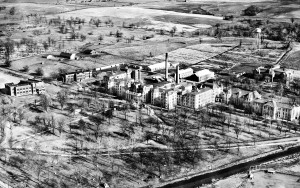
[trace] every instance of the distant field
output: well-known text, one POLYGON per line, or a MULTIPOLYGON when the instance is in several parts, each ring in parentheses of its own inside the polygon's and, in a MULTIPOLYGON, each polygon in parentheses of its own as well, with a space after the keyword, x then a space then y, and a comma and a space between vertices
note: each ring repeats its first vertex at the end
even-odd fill
POLYGON ((142 60, 148 57, 149 57, 150 53, 154 56, 160 55, 165 53, 171 51, 175 50, 179 48, 185 47, 186 45, 182 43, 171 43, 167 44, 166 42, 159 42, 155 44, 153 43, 152 43, 136 46, 127 47, 121 48, 111 48, 111 47, 102 49, 103 52, 105 52, 119 56, 133 59, 138 60, 142 60))
POLYGON ((240 0, 189 0, 189 2, 273 2, 271 1, 275 2, 277 0, 246 0, 248 1, 240 0))
POLYGON ((4 5, 9 8, 11 7, 15 7, 16 8, 17 14, 24 14, 22 15, 31 14, 35 14, 35 13, 43 15, 49 15, 56 14, 64 12, 72 11, 76 9, 81 9, 86 7, 80 5, 76 7, 73 5, 61 5, 49 4, 45 4, 39 3, 41 4, 23 3, 8 3, 4 5))
MULTIPOLYGON (((6 2, 11 3, 42 3, 53 4, 51 3, 56 4, 57 2, 61 3, 66 1, 64 0, 6 0, 6 2)), ((5 0, 1 0, 0 2, 3 1, 1 2, 5 2, 5 0)))
POLYGON ((217 23, 223 23, 225 22, 222 17, 218 17, 207 15, 192 14, 169 11, 151 9, 136 7, 100 7, 98 8, 91 8, 69 12, 59 14, 59 16, 67 18, 70 17, 75 17, 79 16, 88 20, 92 18, 98 18, 109 17, 115 19, 120 19, 143 20, 143 22, 147 24, 143 26, 147 28, 152 28, 158 30, 162 29, 169 30, 174 26, 178 27, 178 32, 183 30, 188 31, 192 31, 197 29, 200 27, 209 27, 214 25, 217 23))
MULTIPOLYGON (((214 19, 214 18, 209 16, 205 17, 206 15, 203 15, 204 17, 196 17, 180 15, 175 15, 171 14, 173 15, 163 15, 154 17, 155 20, 166 22, 170 22, 178 24, 184 24, 190 26, 194 26, 200 24, 213 26, 217 24, 218 23, 226 23, 228 22, 220 19, 214 19)), ((194 14, 189 14, 192 15, 196 15, 194 14)))
POLYGON ((96 17, 106 17, 104 16, 111 17, 132 18, 137 18, 152 17, 166 15, 189 16, 188 17, 202 18, 209 19, 221 20, 224 18, 220 17, 217 17, 205 15, 196 15, 192 14, 180 13, 169 11, 158 10, 142 8, 138 7, 101 7, 97 8, 90 8, 88 9, 75 11, 68 13, 63 14, 62 16, 77 16, 79 15, 83 17, 83 16, 87 18, 96 17))

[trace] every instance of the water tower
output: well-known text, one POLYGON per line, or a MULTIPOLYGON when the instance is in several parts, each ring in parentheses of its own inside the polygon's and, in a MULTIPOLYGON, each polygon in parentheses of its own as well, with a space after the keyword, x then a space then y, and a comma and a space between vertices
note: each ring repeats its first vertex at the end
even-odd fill
POLYGON ((260 47, 261 39, 261 29, 260 28, 256 28, 255 31, 256 37, 256 41, 257 49, 261 48, 260 47))

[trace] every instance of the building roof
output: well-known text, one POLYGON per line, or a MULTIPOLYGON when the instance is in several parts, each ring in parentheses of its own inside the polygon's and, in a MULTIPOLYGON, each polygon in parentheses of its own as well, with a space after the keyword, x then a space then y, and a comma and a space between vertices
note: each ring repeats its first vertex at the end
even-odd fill
POLYGON ((293 107, 293 105, 286 103, 277 102, 277 107, 280 108, 292 109, 293 107))
POLYGON ((193 72, 193 69, 192 68, 189 68, 185 69, 181 69, 180 68, 179 73, 185 72, 189 72, 189 71, 193 72))
POLYGON ((250 91, 248 91, 237 88, 233 88, 232 90, 232 94, 234 94, 238 95, 239 98, 243 96, 247 95, 252 92, 250 91))
POLYGON ((126 74, 128 73, 124 71, 120 71, 112 72, 114 71, 112 71, 106 72, 106 75, 109 76, 116 76, 124 74, 126 74))
POLYGON ((270 106, 274 108, 277 108, 277 105, 275 101, 273 99, 272 101, 268 101, 265 105, 266 105, 270 106))
POLYGON ((196 95, 207 92, 213 89, 206 87, 201 89, 200 90, 189 93, 189 94, 194 95, 196 95))
POLYGON ((261 97, 261 96, 257 91, 253 91, 253 92, 248 93, 248 96, 252 96, 253 99, 260 99, 261 97))
MULTIPOLYGON (((161 66, 165 66, 165 62, 160 62, 162 63, 158 63, 150 65, 147 67, 151 69, 154 68, 161 66)), ((168 61, 168 65, 170 68, 171 65, 168 61)))
POLYGON ((65 73, 65 75, 69 75, 78 73, 82 73, 93 72, 90 70, 78 70, 74 71, 65 73))
POLYGON ((72 54, 70 53, 61 52, 59 56, 61 57, 70 58, 72 54))
POLYGON ((164 81, 163 82, 153 83, 152 84, 154 88, 157 87, 162 87, 166 85, 167 84, 171 83, 172 82, 164 81))
POLYGON ((16 84, 12 83, 7 83, 4 85, 10 86, 14 86, 16 84))
POLYGON ((204 69, 196 72, 195 71, 195 75, 199 77, 205 75, 215 73, 207 69, 204 69))
POLYGON ((254 99, 254 102, 258 103, 262 103, 263 104, 268 102, 264 99, 254 99))

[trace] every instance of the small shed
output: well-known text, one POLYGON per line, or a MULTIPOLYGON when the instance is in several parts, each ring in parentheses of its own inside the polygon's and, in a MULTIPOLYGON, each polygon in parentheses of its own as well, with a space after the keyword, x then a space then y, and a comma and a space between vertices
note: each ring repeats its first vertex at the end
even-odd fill
POLYGON ((96 55, 99 53, 96 51, 91 49, 87 49, 81 52, 84 54, 92 55, 96 55))
POLYGON ((56 58, 52 55, 48 55, 46 58, 49 60, 56 60, 58 58, 56 58))
POLYGON ((61 52, 59 56, 60 57, 72 60, 78 60, 79 59, 78 55, 77 57, 75 53, 69 53, 61 52))

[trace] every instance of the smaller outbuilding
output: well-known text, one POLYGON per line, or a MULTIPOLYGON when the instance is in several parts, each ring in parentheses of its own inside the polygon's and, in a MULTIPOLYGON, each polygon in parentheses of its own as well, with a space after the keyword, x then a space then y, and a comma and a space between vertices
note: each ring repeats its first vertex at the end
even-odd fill
POLYGON ((48 55, 46 58, 49 60, 57 60, 59 58, 56 58, 56 57, 52 55, 48 55))
POLYGON ((96 55, 99 53, 96 51, 91 49, 87 49, 81 52, 82 53, 88 55, 96 55))
POLYGON ((59 56, 59 57, 72 60, 79 60, 79 57, 74 53, 69 53, 61 52, 59 56))

